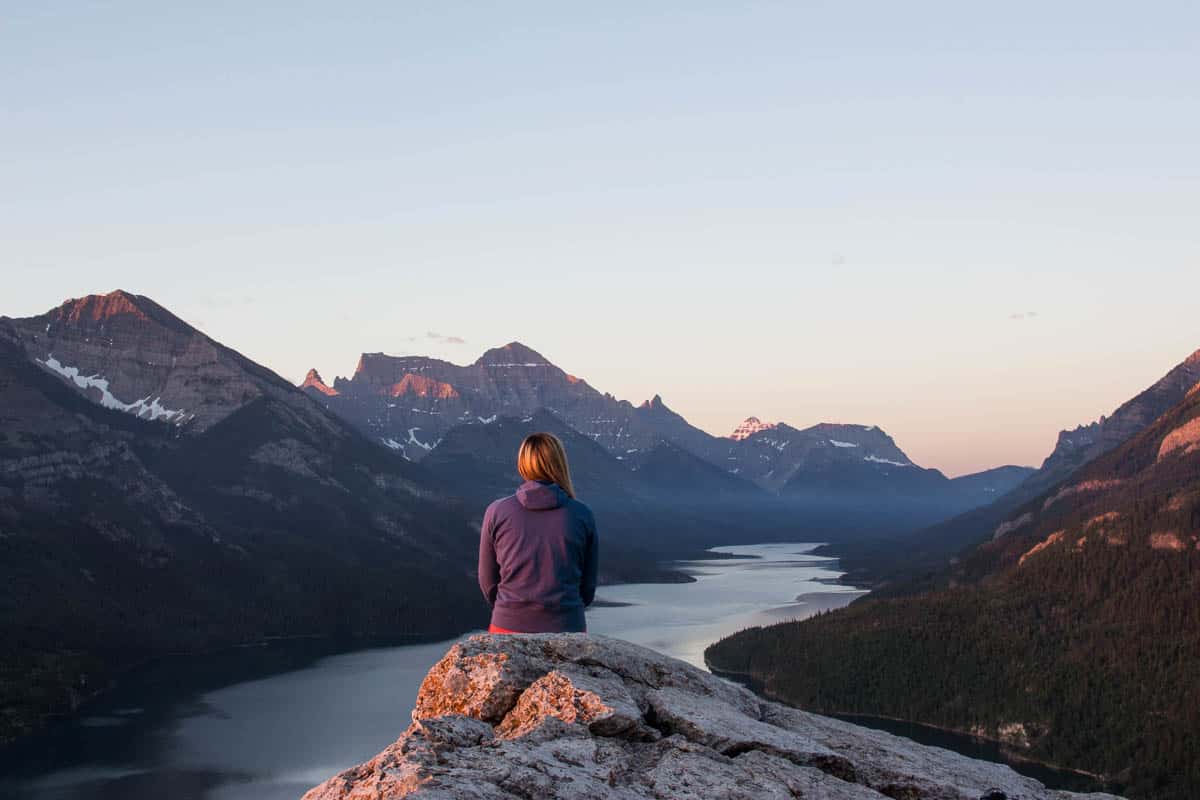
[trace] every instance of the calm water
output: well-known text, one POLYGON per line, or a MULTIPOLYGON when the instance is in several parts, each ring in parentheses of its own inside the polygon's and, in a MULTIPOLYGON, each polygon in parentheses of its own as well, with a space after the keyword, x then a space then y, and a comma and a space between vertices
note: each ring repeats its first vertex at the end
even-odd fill
MULTIPOLYGON (((324 642, 287 642, 202 657, 171 659, 140 671, 88 707, 85 715, 0 754, 0 796, 6 800, 193 800, 269 800, 298 798, 304 791, 340 770, 368 759, 396 739, 407 725, 417 688, 426 671, 446 651, 448 643, 410 645, 336 654, 324 642)), ((702 666, 701 653, 707 644, 744 627, 811 615, 822 609, 843 606, 861 593, 832 583, 839 573, 833 560, 806 554, 815 544, 772 544, 717 548, 721 553, 755 557, 681 563, 698 581, 688 584, 636 584, 601 588, 599 599, 629 605, 595 608, 588 613, 590 631, 631 640, 702 666)))

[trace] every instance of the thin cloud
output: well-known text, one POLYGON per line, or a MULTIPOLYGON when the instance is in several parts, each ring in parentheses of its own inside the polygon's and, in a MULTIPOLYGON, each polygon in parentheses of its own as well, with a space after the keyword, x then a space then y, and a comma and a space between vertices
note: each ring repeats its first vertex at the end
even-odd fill
POLYGON ((430 330, 426 335, 426 338, 444 344, 458 345, 465 344, 466 340, 461 337, 453 335, 445 335, 430 330))
POLYGON ((1008 318, 1011 320, 1019 320, 1032 319, 1038 317, 1038 312, 1034 311, 1028 311, 1024 312, 1017 312, 1010 314, 1008 318))

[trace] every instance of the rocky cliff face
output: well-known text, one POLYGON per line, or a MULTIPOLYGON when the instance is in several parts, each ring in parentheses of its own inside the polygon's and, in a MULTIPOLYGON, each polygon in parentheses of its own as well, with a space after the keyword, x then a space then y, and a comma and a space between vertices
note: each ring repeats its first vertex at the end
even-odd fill
POLYGON ((380 353, 363 354, 352 378, 337 378, 332 388, 310 375, 301 387, 341 416, 411 460, 421 460, 454 427, 466 424, 489 424, 499 417, 523 417, 545 408, 616 455, 637 452, 667 439, 709 456, 717 451, 716 440, 668 410, 658 397, 638 407, 596 390, 583 380, 564 371, 527 346, 514 342, 487 351, 471 365, 461 366, 437 359, 418 356, 391 356, 380 353))
POLYGON ((37 317, 5 320, 30 359, 103 406, 148 420, 173 425, 194 433, 208 429, 245 405, 266 395, 285 397, 294 394, 286 382, 194 329, 149 298, 120 291, 65 301, 61 306, 37 317))
POLYGON ((1046 459, 1026 490, 1027 496, 1032 496, 1062 480, 1083 465, 1127 441, 1146 428, 1165 412, 1185 398, 1200 381, 1200 350, 1197 350, 1150 387, 1116 409, 1111 415, 1069 431, 1060 431, 1054 450, 1046 459))
POLYGON ((760 700, 752 693, 684 663, 623 641, 596 636, 560 634, 511 637, 475 636, 454 646, 426 677, 406 733, 375 758, 334 777, 306 794, 304 800, 419 798, 639 798, 819 798, 823 800, 1006 800, 1060 800, 1085 796, 1052 790, 1001 765, 978 761, 886 734, 760 700))

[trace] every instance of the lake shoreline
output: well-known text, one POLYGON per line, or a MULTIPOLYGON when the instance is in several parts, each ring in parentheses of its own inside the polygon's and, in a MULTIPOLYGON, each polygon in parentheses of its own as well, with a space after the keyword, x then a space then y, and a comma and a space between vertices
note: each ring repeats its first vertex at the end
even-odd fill
MULTIPOLYGON (((916 741, 913 737, 897 733, 887 727, 871 725, 871 721, 881 721, 936 731, 995 746, 1003 755, 1003 760, 996 763, 1006 763, 1013 767, 1012 762, 1037 766, 1059 773, 1066 773, 1087 779, 1094 784, 1088 791, 1104 792, 1119 789, 1112 777, 1032 757, 1012 749, 1007 743, 999 739, 960 729, 926 722, 884 715, 842 711, 814 710, 795 705, 787 699, 768 689, 762 679, 753 673, 716 667, 706 657, 705 663, 713 674, 749 689, 762 698, 799 710, 879 730, 916 741)), ((931 745, 940 746, 959 752, 955 748, 942 745, 931 745)))
POLYGON ((995 745, 1002 749, 1007 758, 1016 761, 1047 767, 1054 770, 1073 774, 1088 778, 1101 783, 1108 784, 1112 781, 1111 777, 1089 771, 1031 757, 1014 749, 1007 743, 1000 739, 956 728, 918 721, 883 715, 845 712, 820 712, 827 716, 856 724, 855 720, 870 721, 884 721, 930 729, 968 738, 995 745))
MULTIPOLYGON (((168 786, 179 800, 197 800, 222 785, 226 800, 292 800, 316 782, 379 751, 401 731, 426 672, 459 636, 482 631, 480 624, 422 634, 348 637, 309 633, 254 638, 200 651, 161 653, 132 664, 68 715, 56 715, 41 729, 0 748, 0 796, 11 786, 14 800, 91 800, 104 796, 151 800, 168 786)), ((756 545, 729 545, 697 558, 695 551, 659 567, 686 577, 686 582, 651 580, 604 584, 588 618, 588 630, 639 644, 698 665, 704 646, 739 629, 790 617, 801 618, 855 598, 832 583, 839 572, 835 559, 809 556, 816 543, 770 542, 756 545)))
MULTIPOLYGON (((456 639, 474 632, 485 632, 484 628, 472 627, 417 634, 371 635, 353 636, 325 633, 301 633, 256 637, 242 641, 189 649, 159 652, 110 667, 101 685, 87 691, 74 690, 69 709, 39 714, 34 727, 13 735, 0 726, 0 755, 24 742, 34 739, 54 727, 86 715, 89 707, 115 691, 139 671, 177 659, 215 656, 234 651, 293 641, 323 641, 339 645, 330 650, 330 655, 345 654, 381 647, 427 644, 456 639)), ((683 570, 666 566, 694 562, 719 562, 739 558, 754 558, 754 556, 736 556, 707 550, 682 554, 677 558, 659 560, 643 577, 600 585, 600 589, 637 584, 675 585, 696 583, 696 578, 683 570)), ((594 607, 623 607, 623 603, 599 599, 594 607)))

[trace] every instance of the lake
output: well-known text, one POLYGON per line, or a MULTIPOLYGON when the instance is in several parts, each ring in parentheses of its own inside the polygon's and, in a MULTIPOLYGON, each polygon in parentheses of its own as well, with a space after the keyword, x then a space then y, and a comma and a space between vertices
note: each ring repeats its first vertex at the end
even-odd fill
MULTIPOLYGON (((325 641, 288 641, 201 656, 165 659, 127 676, 116 689, 87 705, 82 715, 0 753, 0 796, 14 800, 291 800, 338 771, 369 759, 404 731, 421 679, 448 648, 450 642, 383 647, 338 654, 325 641)), ((816 544, 796 543, 714 548, 726 559, 678 562, 696 581, 682 584, 636 584, 601 587, 597 597, 606 604, 588 611, 589 631, 639 643, 703 667, 702 651, 710 643, 742 628, 809 616, 817 611, 844 606, 862 593, 839 584, 836 560, 809 554, 816 544)))

